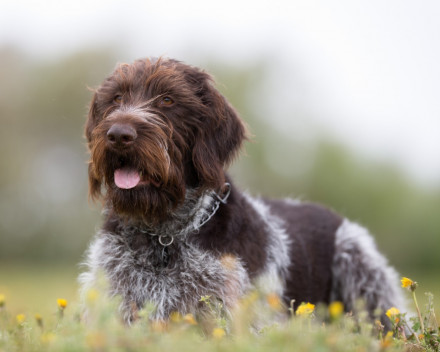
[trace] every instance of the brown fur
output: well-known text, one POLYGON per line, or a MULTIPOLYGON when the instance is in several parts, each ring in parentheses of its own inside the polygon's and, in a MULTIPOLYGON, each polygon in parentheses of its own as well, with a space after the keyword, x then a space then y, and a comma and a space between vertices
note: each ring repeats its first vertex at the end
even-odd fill
POLYGON ((89 168, 89 193, 92 199, 104 198, 106 202, 110 202, 118 213, 140 217, 152 222, 164 220, 170 212, 183 202, 187 187, 197 187, 201 192, 207 189, 221 189, 225 180, 224 167, 233 159, 246 136, 245 127, 235 111, 221 94, 214 88, 211 76, 201 70, 176 61, 163 59, 155 60, 146 59, 137 61, 130 65, 122 64, 110 75, 96 91, 93 97, 85 130, 91 157, 89 168), (154 180, 159 187, 149 185, 135 190, 121 190, 114 186, 113 171, 126 163, 144 172, 145 177, 154 180), (134 146, 116 149, 109 145, 106 134, 114 123, 126 124, 136 129, 137 137, 134 146), (167 95, 175 102, 169 106, 161 104, 161 99, 167 95), (114 102, 117 96, 122 96, 122 102, 114 102), (103 184, 107 191, 103 195, 102 188, 103 184), (135 111, 142 112, 142 116, 135 111))

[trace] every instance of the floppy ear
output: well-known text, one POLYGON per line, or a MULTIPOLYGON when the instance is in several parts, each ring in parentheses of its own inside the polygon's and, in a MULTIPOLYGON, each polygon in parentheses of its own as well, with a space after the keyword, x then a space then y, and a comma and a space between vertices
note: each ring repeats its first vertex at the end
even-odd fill
MULTIPOLYGON (((91 101, 87 120, 85 126, 85 136, 88 142, 88 146, 90 153, 92 150, 92 130, 96 127, 98 118, 97 113, 96 99, 97 95, 95 91, 91 101)), ((95 165, 89 160, 88 172, 89 180, 89 196, 93 201, 99 198, 101 194, 101 182, 100 178, 96 174, 95 165)))
POLYGON ((244 124, 233 107, 229 103, 213 86, 211 77, 203 71, 198 73, 203 76, 203 84, 199 94, 203 103, 206 108, 205 116, 202 116, 203 121, 197 132, 192 154, 193 163, 198 174, 201 188, 209 188, 218 189, 222 187, 225 181, 225 174, 224 169, 235 157, 246 137, 246 129, 244 124))
POLYGON ((88 116, 85 127, 85 136, 87 139, 90 148, 90 146, 92 132, 97 123, 97 119, 96 102, 97 96, 96 91, 93 95, 90 105, 89 110, 88 116))

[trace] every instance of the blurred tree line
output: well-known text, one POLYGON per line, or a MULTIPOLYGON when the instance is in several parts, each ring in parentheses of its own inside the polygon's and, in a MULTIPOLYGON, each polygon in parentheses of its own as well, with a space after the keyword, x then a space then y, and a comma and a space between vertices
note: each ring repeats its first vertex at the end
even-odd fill
MULTIPOLYGON (((99 224, 99 206, 89 204, 87 198, 87 153, 83 136, 83 127, 91 94, 87 87, 96 87, 113 68, 118 60, 116 51, 108 50, 86 51, 52 61, 29 61, 24 54, 13 48, 0 48, 0 115, 2 127, 0 131, 0 145, 2 152, 0 158, 0 262, 20 261, 43 262, 79 262, 87 244, 99 224)), ((274 128, 272 121, 260 111, 256 102, 260 100, 258 88, 266 84, 267 66, 264 61, 245 67, 227 67, 212 60, 207 60, 202 66, 214 74, 222 91, 245 119, 253 136, 252 141, 246 144, 245 152, 230 170, 239 185, 253 194, 279 197, 288 196, 322 203, 368 227, 375 236, 380 247, 399 270, 407 272, 438 270, 440 265, 438 253, 440 246, 440 217, 436 214, 440 208, 440 190, 418 186, 403 175, 396 167, 367 159, 352 152, 325 135, 318 141, 300 142, 296 140, 294 131, 280 131, 274 128)), ((288 119, 306 118, 303 111, 292 110, 288 119)))

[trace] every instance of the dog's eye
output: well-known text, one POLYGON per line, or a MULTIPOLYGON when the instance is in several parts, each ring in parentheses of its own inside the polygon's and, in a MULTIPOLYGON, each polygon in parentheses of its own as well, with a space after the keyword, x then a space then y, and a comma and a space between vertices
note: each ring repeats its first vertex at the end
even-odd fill
POLYGON ((123 99, 122 100, 122 95, 116 95, 113 100, 116 104, 121 104, 123 99))
POLYGON ((160 102, 161 105, 168 105, 168 106, 173 104, 174 103, 173 99, 170 99, 172 98, 165 96, 167 97, 162 98, 162 100, 160 102))

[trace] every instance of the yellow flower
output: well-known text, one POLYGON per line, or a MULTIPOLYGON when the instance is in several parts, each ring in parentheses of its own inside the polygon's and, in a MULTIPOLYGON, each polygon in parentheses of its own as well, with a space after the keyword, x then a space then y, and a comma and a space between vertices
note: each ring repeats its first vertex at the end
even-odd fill
POLYGON ((181 322, 182 318, 182 317, 179 312, 178 312, 175 311, 170 314, 170 319, 173 323, 177 323, 181 322))
POLYGON ((381 344, 382 349, 386 349, 392 345, 393 339, 393 333, 392 331, 388 331, 381 342, 380 346, 381 344))
POLYGON ((411 279, 404 277, 402 277, 401 282, 403 288, 407 288, 412 286, 410 285, 413 285, 413 281, 411 279))
POLYGON ((331 302, 328 308, 330 316, 332 319, 336 319, 340 317, 343 314, 344 310, 344 304, 338 301, 333 301, 335 302, 331 302))
POLYGON ((1 294, 0 295, 0 308, 2 308, 5 304, 5 297, 6 299, 5 295, 1 294))
POLYGON ((190 314, 186 314, 183 318, 184 321, 188 324, 193 325, 197 325, 197 323, 193 315, 189 313, 190 314))
POLYGON ((418 285, 417 282, 411 280, 411 279, 404 277, 402 277, 401 282, 403 288, 407 288, 412 292, 414 293, 418 285))
POLYGON ((67 300, 60 298, 58 300, 57 298, 57 303, 60 309, 64 310, 67 306, 67 300))
POLYGON ((400 319, 399 320, 398 314, 399 316, 400 312, 397 308, 393 307, 389 308, 386 313, 387 316, 390 320, 391 321, 395 323, 398 323, 400 319))
POLYGON ((26 316, 23 314, 19 314, 16 316, 16 320, 19 325, 23 324, 25 322, 26 316))
POLYGON ((275 293, 271 293, 266 296, 266 298, 267 302, 272 309, 276 310, 280 310, 282 306, 281 300, 280 300, 279 296, 275 293))
POLYGON ((212 336, 217 339, 219 339, 223 338, 226 334, 225 330, 221 328, 214 328, 212 332, 212 336))
POLYGON ((303 303, 297 308, 296 313, 296 315, 303 316, 308 316, 312 314, 315 308, 315 305, 310 303, 303 303))

